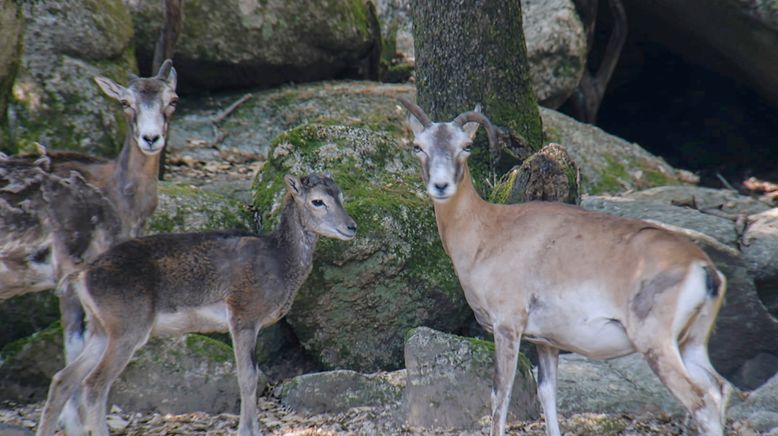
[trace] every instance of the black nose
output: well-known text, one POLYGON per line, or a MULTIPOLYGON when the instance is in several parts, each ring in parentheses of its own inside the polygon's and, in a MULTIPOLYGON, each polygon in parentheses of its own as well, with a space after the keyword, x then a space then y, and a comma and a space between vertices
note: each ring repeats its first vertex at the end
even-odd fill
POLYGON ((155 142, 156 144, 157 140, 161 137, 158 135, 152 135, 154 136, 147 135, 143 135, 142 138, 149 146, 152 146, 155 142))
POLYGON ((349 225, 348 226, 347 228, 351 231, 355 233, 357 229, 357 225, 354 223, 353 223, 349 225))
POLYGON ((436 183, 435 182, 434 186, 438 191, 442 193, 447 188, 449 184, 447 183, 440 184, 436 183))

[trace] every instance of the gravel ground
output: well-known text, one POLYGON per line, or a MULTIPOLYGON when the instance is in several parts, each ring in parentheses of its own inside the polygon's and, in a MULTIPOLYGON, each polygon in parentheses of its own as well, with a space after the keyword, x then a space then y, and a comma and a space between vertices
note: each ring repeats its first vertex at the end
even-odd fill
MULTIPOLYGON (((316 415, 307 417, 297 414, 280 404, 277 398, 261 396, 258 401, 260 428, 268 435, 304 436, 325 435, 426 435, 466 436, 489 435, 488 418, 484 417, 480 422, 481 428, 475 431, 433 430, 406 427, 398 419, 399 405, 383 408, 354 408, 345 413, 316 415)), ((235 434, 239 416, 231 414, 211 415, 199 412, 175 415, 127 413, 113 406, 108 419, 111 434, 119 436, 192 435, 206 435, 213 436, 235 434)), ((686 426, 682 418, 647 414, 636 417, 628 415, 576 414, 561 420, 561 427, 565 435, 678 435, 697 434, 686 426)), ((42 403, 27 405, 0 404, 0 423, 7 424, 33 430, 41 413, 42 403)), ((508 429, 509 435, 545 435, 545 424, 542 420, 511 423, 508 429)), ((747 436, 761 434, 750 429, 746 423, 729 421, 726 434, 730 435, 747 436)), ((65 436, 63 431, 56 436, 65 436)))

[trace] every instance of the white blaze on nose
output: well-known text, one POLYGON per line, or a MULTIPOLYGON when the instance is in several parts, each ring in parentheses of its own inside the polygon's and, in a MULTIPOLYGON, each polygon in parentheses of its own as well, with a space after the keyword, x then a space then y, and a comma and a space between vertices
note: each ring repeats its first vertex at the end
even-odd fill
POLYGON ((455 188, 453 176, 453 169, 450 161, 447 157, 441 156, 437 156, 430 161, 428 191, 433 198, 446 198, 452 195, 455 188))
POLYGON ((157 103, 153 105, 144 105, 139 112, 137 120, 138 134, 137 141, 140 148, 146 154, 158 152, 165 144, 164 129, 164 118, 157 103))

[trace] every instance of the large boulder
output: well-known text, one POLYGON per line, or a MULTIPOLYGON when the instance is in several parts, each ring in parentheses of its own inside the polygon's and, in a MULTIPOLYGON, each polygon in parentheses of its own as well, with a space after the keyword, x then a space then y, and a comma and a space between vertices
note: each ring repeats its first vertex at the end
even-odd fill
POLYGON ((557 395, 559 412, 564 415, 583 413, 599 413, 640 415, 644 413, 682 415, 686 411, 653 372, 640 354, 635 353, 624 357, 605 361, 590 360, 577 354, 563 354, 559 358, 557 395))
MULTIPOLYGON (((235 369, 233 349, 222 342, 201 335, 188 335, 175 338, 153 338, 145 346, 138 350, 130 363, 113 385, 109 399, 109 404, 116 404, 125 411, 169 413, 176 414, 197 411, 212 413, 238 413, 240 394, 235 369)), ((267 381, 266 377, 259 375, 257 392, 263 392, 267 381)))
POLYGON ((774 208, 749 216, 748 225, 742 238, 741 247, 744 259, 750 273, 754 279, 760 295, 768 308, 774 315, 778 316, 778 208, 774 208))
POLYGON ((547 141, 559 143, 563 145, 581 173, 581 181, 580 192, 586 194, 615 193, 664 185, 679 184, 696 179, 690 174, 674 169, 661 158, 651 154, 638 145, 609 134, 597 127, 577 121, 570 117, 556 111, 541 107, 540 113, 543 122, 544 136, 547 141))
MULTIPOLYGON (((319 80, 345 74, 358 68, 379 44, 379 33, 373 7, 364 1, 336 0, 325 2, 311 2, 304 0, 225 0, 188 0, 183 2, 183 25, 175 50, 175 63, 188 73, 180 83, 183 90, 203 88, 210 89, 276 85, 281 83, 319 80)), ((137 53, 142 64, 149 64, 162 26, 163 2, 125 0, 132 12, 135 29, 137 53)))
POLYGON ((0 348, 13 341, 30 335, 46 328, 59 319, 59 299, 51 292, 26 293, 7 300, 0 301, 0 344, 0 348))
POLYGON ((173 233, 218 230, 253 230, 253 224, 250 213, 245 204, 231 197, 193 186, 166 182, 161 182, 159 188, 159 204, 149 221, 147 233, 173 233))
POLYGON ((127 73, 136 71, 132 42, 133 30, 129 14, 120 0, 43 0, 22 3, 25 27, 21 67, 13 86, 13 98, 11 102, 13 142, 18 150, 33 150, 34 142, 41 142, 53 148, 66 149, 77 149, 93 153, 114 155, 121 146, 126 124, 120 105, 102 94, 92 78, 101 75, 125 84, 127 73))
POLYGON ((530 75, 535 92, 541 105, 551 108, 557 108, 567 99, 578 86, 586 65, 587 49, 586 37, 583 25, 577 13, 574 2, 570 0, 521 0, 523 23, 530 75))
MULTIPOLYGON (((236 412, 240 396, 237 383, 232 349, 223 343, 198 334, 174 338, 155 338, 135 353, 134 357, 112 387, 109 404, 116 404, 128 411, 144 411, 157 410, 163 413, 181 413, 193 411, 202 411, 214 413, 236 412)), ((0 353, 0 401, 8 400, 25 403, 45 400, 51 377, 64 366, 62 327, 57 323, 29 337, 8 344, 0 353)), ((258 381, 258 392, 263 392, 267 379, 261 375, 258 381)))
POLYGON ((282 404, 300 413, 311 415, 326 413, 342 413, 353 407, 384 407, 396 404, 401 400, 404 386, 404 370, 391 373, 363 374, 349 370, 336 370, 332 371, 306 374, 295 377, 285 382, 279 387, 278 391, 282 404))
MULTIPOLYGON (((407 373, 407 381, 403 399, 407 425, 428 428, 458 428, 475 429, 481 427, 480 419, 490 415, 491 397, 495 351, 493 343, 471 338, 465 338, 447 334, 423 327, 410 331, 405 347, 405 362, 407 373)), ((537 389, 529 361, 520 354, 509 407, 508 421, 536 419, 539 415, 539 404, 537 400, 537 389)))
POLYGON ((589 209, 632 218, 648 219, 687 236, 703 249, 727 278, 727 292, 725 302, 720 311, 709 347, 712 362, 720 373, 742 389, 755 389, 775 373, 778 360, 778 321, 771 317, 758 296, 754 282, 740 253, 736 248, 738 239, 734 221, 678 206, 674 206, 658 201, 653 201, 644 195, 632 194, 625 197, 589 197, 582 200, 582 206, 589 209))
POLYGON ((3 30, 4 43, 0 47, 0 150, 11 151, 11 146, 7 122, 7 107, 11 89, 16 73, 20 59, 24 20, 21 15, 21 2, 3 1, 0 5, 0 26, 3 30))
POLYGON ((778 374, 756 390, 750 393, 744 401, 732 404, 727 416, 748 422, 753 429, 762 432, 773 434, 778 430, 778 374))
MULTIPOLYGON (((358 224, 357 238, 348 242, 322 238, 317 246, 312 273, 301 289, 287 318, 303 346, 327 368, 346 368, 365 371, 402 367, 403 338, 407 329, 424 324, 447 332, 458 328, 470 312, 448 258, 440 245, 432 208, 420 183, 415 157, 399 143, 405 138, 399 128, 403 114, 392 100, 383 96, 383 102, 372 107, 388 119, 374 128, 318 124, 305 124, 285 132, 273 140, 267 162, 255 181, 255 207, 262 212, 263 226, 268 229, 274 225, 284 193, 283 175, 289 173, 302 175, 313 172, 330 172, 344 193, 346 209, 358 224)), ((362 114, 363 120, 380 115, 362 114)))

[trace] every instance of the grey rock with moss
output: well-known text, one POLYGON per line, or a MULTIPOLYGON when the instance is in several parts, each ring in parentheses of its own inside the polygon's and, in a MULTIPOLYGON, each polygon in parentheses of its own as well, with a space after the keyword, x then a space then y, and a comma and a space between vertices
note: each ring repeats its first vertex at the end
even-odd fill
POLYGON ((159 186, 159 204, 148 224, 148 233, 174 233, 219 230, 253 230, 253 224, 250 211, 244 203, 233 198, 201 188, 187 185, 161 182, 159 186))
POLYGON ((605 361, 591 360, 577 354, 565 354, 560 356, 558 371, 558 382, 557 395, 559 412, 564 415, 583 413, 596 413, 640 415, 644 413, 682 415, 686 412, 683 407, 667 389, 653 372, 640 354, 635 353, 624 357, 605 361))
MULTIPOLYGON (((241 1, 237 0, 191 0, 183 3, 183 18, 182 30, 176 45, 175 63, 187 72, 186 80, 181 82, 182 88, 234 88, 244 86, 269 86, 292 81, 298 82, 326 79, 358 68, 379 42, 378 29, 373 27, 376 19, 371 19, 372 8, 365 1, 337 0, 325 2, 311 2, 304 0, 241 1)), ((132 11, 139 59, 150 62, 163 18, 162 2, 126 1, 132 11)))
POLYGON ((7 300, 0 301, 0 344, 0 348, 13 341, 28 336, 49 326, 60 318, 59 309, 59 299, 50 291, 24 294, 7 300))
POLYGON ((572 93, 577 87, 585 69, 587 52, 586 37, 583 25, 576 11, 574 2, 570 0, 521 0, 522 16, 532 83, 540 104, 546 107, 553 108, 559 107, 572 93))
POLYGON ((7 400, 23 403, 45 400, 51 377, 64 366, 63 341, 62 330, 58 322, 51 326, 28 337, 17 340, 4 346, 0 352, 0 401, 7 400))
POLYGON ((8 128, 7 107, 13 82, 16 74, 21 54, 21 43, 23 34, 24 24, 21 14, 21 3, 12 1, 5 1, 0 4, 0 29, 2 29, 4 41, 0 46, 0 150, 11 150, 10 138, 8 128))
POLYGON ((21 67, 13 86, 13 98, 10 105, 14 147, 20 150, 32 151, 36 141, 57 149, 73 149, 113 156, 120 148, 126 124, 120 105, 104 96, 93 81, 93 76, 102 75, 125 84, 127 73, 136 71, 132 42, 133 33, 130 15, 120 0, 43 0, 22 3, 25 27, 21 67))
MULTIPOLYGON (((403 399, 407 425, 432 428, 480 429, 482 424, 479 420, 490 415, 492 382, 494 367, 494 344, 489 342, 447 334, 424 327, 419 327, 409 332, 405 347, 405 361, 407 373, 407 381, 403 399)), ((508 421, 536 419, 539 415, 536 383, 528 360, 521 354, 510 401, 508 421)))
MULTIPOLYGON (((287 319, 304 347, 327 368, 346 368, 364 371, 400 368, 402 364, 404 331, 421 324, 448 331, 458 328, 470 313, 449 260, 440 244, 432 208, 421 185, 415 157, 399 143, 405 139, 401 130, 402 111, 390 108, 392 122, 371 128, 315 124, 305 124, 279 135, 272 143, 267 162, 255 181, 254 205, 262 212, 264 228, 271 228, 275 221, 284 191, 282 177, 287 173, 330 172, 344 193, 346 209, 358 224, 357 238, 348 242, 321 239, 316 249, 313 271, 300 290, 287 319)), ((392 100, 385 98, 386 104, 394 106, 392 100)))
MULTIPOLYGON (((112 386, 108 404, 115 404, 127 411, 169 413, 177 414, 195 411, 210 413, 236 413, 239 409, 240 394, 235 369, 233 349, 222 342, 200 335, 193 334, 175 338, 152 338, 145 346, 138 350, 130 363, 120 377, 112 386)), ((267 380, 260 372, 257 393, 264 391, 267 380)))
POLYGON ((349 370, 336 370, 325 372, 306 374, 295 377, 283 383, 277 390, 283 404, 299 413, 307 415, 313 415, 325 413, 341 413, 355 407, 388 407, 399 403, 402 397, 402 392, 404 385, 404 370, 391 373, 363 374, 349 370))
POLYGON ((694 175, 674 169, 661 158, 653 155, 639 146, 612 135, 594 126, 582 123, 551 109, 541 108, 540 112, 543 123, 544 137, 547 142, 556 142, 562 144, 581 172, 581 194, 616 193, 658 186, 680 184, 686 181, 695 181, 694 175))
POLYGON ((760 296, 774 316, 778 316, 778 207, 748 216, 748 225, 742 237, 741 248, 745 262, 758 287, 760 296))

